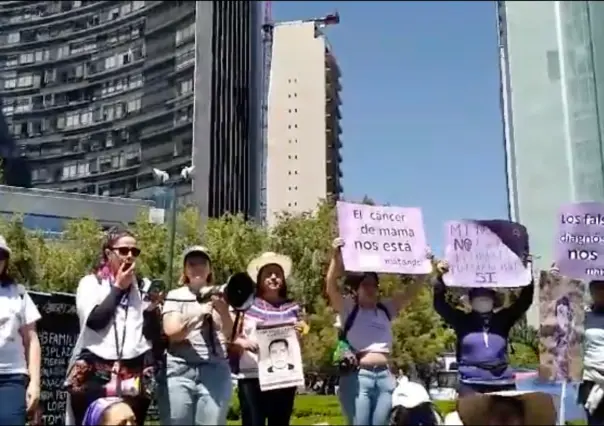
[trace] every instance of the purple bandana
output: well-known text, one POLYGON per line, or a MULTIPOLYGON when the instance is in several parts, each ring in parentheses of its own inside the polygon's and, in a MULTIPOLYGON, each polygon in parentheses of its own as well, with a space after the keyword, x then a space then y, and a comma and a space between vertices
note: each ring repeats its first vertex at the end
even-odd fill
POLYGON ((123 401, 120 397, 106 397, 104 398, 100 398, 91 403, 87 409, 83 421, 83 426, 96 426, 100 425, 101 418, 108 408, 114 405, 123 401))

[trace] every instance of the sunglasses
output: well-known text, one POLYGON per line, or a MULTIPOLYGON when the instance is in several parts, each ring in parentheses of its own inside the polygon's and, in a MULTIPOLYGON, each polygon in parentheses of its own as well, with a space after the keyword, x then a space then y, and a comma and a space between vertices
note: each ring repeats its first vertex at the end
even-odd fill
POLYGON ((114 247, 113 250, 115 250, 118 254, 122 256, 126 256, 130 254, 134 257, 138 257, 140 255, 141 251, 139 248, 135 247, 114 247))

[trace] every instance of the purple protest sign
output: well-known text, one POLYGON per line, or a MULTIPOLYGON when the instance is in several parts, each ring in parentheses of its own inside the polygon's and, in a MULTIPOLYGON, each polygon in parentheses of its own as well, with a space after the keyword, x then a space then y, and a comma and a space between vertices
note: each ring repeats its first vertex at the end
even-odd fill
POLYGON ((604 232, 602 232, 604 225, 604 204, 592 202, 565 205, 561 208, 557 219, 558 223, 558 234, 555 245, 555 263, 563 276, 589 281, 600 278, 604 276, 604 232))
POLYGON ((445 260, 449 263, 450 270, 443 277, 444 283, 449 286, 466 287, 496 287, 503 288, 527 286, 532 280, 532 269, 524 265, 523 259, 528 253, 528 235, 525 227, 513 222, 502 220, 463 220, 446 222, 445 228, 446 236, 445 260))
POLYGON ((406 274, 427 274, 431 272, 432 268, 431 262, 426 257, 427 247, 421 210, 417 208, 388 207, 338 202, 337 207, 339 234, 345 241, 342 253, 345 269, 352 272, 366 272, 371 271, 381 273, 406 274))

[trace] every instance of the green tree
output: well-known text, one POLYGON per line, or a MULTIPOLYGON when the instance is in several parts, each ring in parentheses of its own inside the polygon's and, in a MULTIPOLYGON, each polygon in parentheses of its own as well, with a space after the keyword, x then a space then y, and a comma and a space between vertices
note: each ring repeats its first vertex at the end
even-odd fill
MULTIPOLYGON (((324 277, 331 254, 331 242, 337 233, 335 207, 334 203, 324 201, 313 214, 284 214, 272 229, 266 229, 237 215, 227 215, 202 221, 198 212, 192 208, 183 209, 178 215, 176 233, 176 253, 174 282, 177 282, 181 267, 180 254, 185 247, 195 244, 206 245, 212 254, 215 282, 222 283, 234 272, 244 271, 248 262, 263 251, 277 251, 291 256, 294 264, 293 274, 288 281, 291 296, 302 304, 310 324, 310 331, 304 340, 303 355, 307 371, 320 371, 330 368, 332 350, 336 341, 335 314, 324 298, 324 277)), ((52 292, 74 292, 81 277, 90 272, 100 259, 103 234, 99 223, 86 219, 70 222, 64 234, 56 239, 46 239, 39 233, 27 231, 23 225, 22 218, 18 216, 9 221, 0 221, 0 233, 6 237, 14 252, 11 264, 12 272, 18 280, 36 290, 52 292)), ((394 355, 397 366, 411 368, 431 365, 442 351, 451 346, 452 333, 444 327, 432 307, 431 290, 426 286, 411 305, 394 322, 395 350, 394 355)), ((131 228, 139 242, 142 252, 137 262, 137 268, 143 276, 167 278, 169 226, 148 223, 143 214, 131 228)), ((396 289, 410 283, 393 276, 382 276, 381 288, 386 296, 396 289)))

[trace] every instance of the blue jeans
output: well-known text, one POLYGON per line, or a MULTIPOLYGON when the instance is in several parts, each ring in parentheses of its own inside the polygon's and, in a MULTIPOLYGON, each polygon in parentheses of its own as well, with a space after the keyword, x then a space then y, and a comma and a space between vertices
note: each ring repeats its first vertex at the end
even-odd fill
POLYGON ((223 360, 194 365, 190 365, 183 362, 167 361, 167 389, 169 393, 170 416, 172 425, 225 425, 232 393, 231 373, 227 360, 223 360))
POLYGON ((28 379, 27 375, 19 374, 8 374, 6 375, 0 375, 0 425, 25 425, 26 421, 26 390, 28 379))
POLYGON ((392 406, 392 395, 396 385, 396 380, 387 367, 376 367, 374 368, 362 368, 356 372, 347 374, 340 377, 339 388, 339 397, 343 411, 350 425, 367 425, 378 426, 387 424, 392 406))

